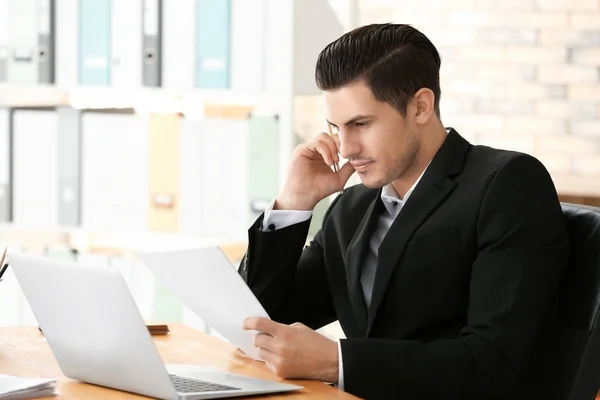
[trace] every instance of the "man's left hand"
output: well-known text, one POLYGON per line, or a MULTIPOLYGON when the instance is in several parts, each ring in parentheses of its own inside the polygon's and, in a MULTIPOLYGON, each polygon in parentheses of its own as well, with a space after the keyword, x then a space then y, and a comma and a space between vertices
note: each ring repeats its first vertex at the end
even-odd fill
POLYGON ((254 345, 259 348, 259 355, 273 372, 285 379, 312 379, 336 384, 338 380, 338 352, 337 343, 331 340, 300 323, 288 325, 278 323, 266 318, 255 317, 244 320, 244 329, 261 332, 254 336, 254 345))

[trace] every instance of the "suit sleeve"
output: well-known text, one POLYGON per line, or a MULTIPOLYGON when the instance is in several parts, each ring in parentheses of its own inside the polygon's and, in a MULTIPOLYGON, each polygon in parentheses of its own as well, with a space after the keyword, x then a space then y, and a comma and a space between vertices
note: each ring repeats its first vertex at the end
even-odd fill
POLYGON ((544 167, 533 157, 520 155, 511 159, 498 169, 490 183, 482 201, 477 226, 477 253, 472 267, 467 322, 458 337, 428 342, 413 340, 348 339, 341 341, 346 390, 361 397, 370 398, 384 388, 387 393, 405 395, 409 398, 484 399, 506 396, 517 382, 542 326, 558 295, 559 282, 568 259, 568 238, 562 212, 553 183, 544 167))
MULTIPOLYGON (((264 213, 248 230, 249 244, 248 249, 240 267, 240 274, 273 320, 288 324, 300 322, 312 328, 317 329, 337 319, 331 297, 325 265, 322 242, 322 230, 319 230, 311 242, 305 247, 311 219, 279 229, 264 231, 263 226, 264 213)), ((325 224, 330 212, 340 197, 339 195, 330 206, 324 218, 323 224, 325 224)))

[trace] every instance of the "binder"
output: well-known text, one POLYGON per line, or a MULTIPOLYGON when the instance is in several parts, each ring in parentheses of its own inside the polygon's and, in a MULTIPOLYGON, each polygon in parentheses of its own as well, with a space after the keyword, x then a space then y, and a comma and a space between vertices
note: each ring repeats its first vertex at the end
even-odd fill
POLYGON ((55 82, 57 86, 63 89, 69 89, 78 85, 79 80, 78 76, 79 72, 79 0, 56 0, 55 13, 57 22, 55 31, 56 65, 61 66, 55 70, 55 82))
POLYGON ((221 169, 223 159, 233 158, 233 155, 229 155, 223 147, 222 135, 223 129, 223 121, 219 118, 208 118, 204 120, 201 132, 199 154, 203 154, 200 166, 200 176, 202 187, 201 195, 204 197, 203 202, 203 208, 200 215, 201 221, 207 237, 222 237, 225 231, 223 216, 222 185, 231 186, 231 182, 225 182, 223 178, 223 172, 221 169), (214 171, 216 166, 218 172, 214 171))
POLYGON ((279 172, 280 168, 279 163, 279 123, 277 115, 255 115, 250 118, 249 125, 249 140, 247 176, 248 193, 247 222, 249 224, 253 223, 264 210, 265 207, 277 196, 279 188, 279 172))
POLYGON ((81 218, 81 195, 80 178, 81 168, 80 164, 81 146, 80 117, 80 111, 78 110, 66 107, 57 108, 58 120, 58 144, 57 148, 58 156, 58 188, 57 193, 58 215, 58 224, 61 226, 79 226, 81 218))
MULTIPOLYGON (((281 32, 286 32, 289 28, 291 20, 288 14, 293 11, 289 10, 297 1, 292 3, 274 0, 266 0, 266 15, 268 15, 265 26, 264 69, 264 73, 265 79, 264 84, 266 91, 278 91, 289 86, 292 75, 290 75, 290 68, 294 65, 287 59, 291 56, 292 49, 284 47, 286 40, 281 38, 281 32)), ((313 64, 312 70, 314 70, 313 64)))
POLYGON ((196 35, 195 50, 196 54, 195 65, 195 87, 209 89, 228 89, 230 85, 230 30, 231 0, 196 0, 196 35))
POLYGON ((265 43, 267 7, 267 0, 232 0, 231 7, 231 88, 235 90, 243 90, 260 91, 264 89, 265 85, 264 81, 265 43))
POLYGON ((12 152, 10 151, 11 145, 10 111, 6 108, 2 108, 0 111, 0 222, 11 222, 11 200, 12 196, 11 189, 11 166, 12 152))
POLYGON ((168 1, 163 3, 163 32, 162 36, 163 62, 163 67, 161 72, 162 78, 162 87, 169 89, 181 89, 188 90, 194 87, 195 72, 194 68, 195 40, 195 35, 193 34, 195 30, 195 0, 179 0, 177 1, 168 1))
POLYGON ((80 0, 79 5, 79 54, 78 71, 79 83, 82 85, 87 85, 106 86, 110 84, 111 72, 111 0, 80 0))
POLYGON ((227 241, 245 240, 248 225, 246 216, 248 205, 246 178, 247 174, 248 126, 248 119, 226 118, 222 116, 210 116, 201 120, 182 118, 180 127, 181 143, 180 163, 181 179, 180 234, 221 239, 227 241))
POLYGON ((0 42, 6 42, 4 50, 0 49, 0 69, 8 82, 20 84, 33 84, 37 83, 50 84, 55 83, 55 45, 55 17, 54 8, 55 0, 2 0, 3 4, 0 8, 4 8, 8 31, 0 42))
POLYGON ((9 52, 9 31, 8 0, 0 0, 0 82, 5 82, 7 79, 7 71, 9 52))
POLYGON ((7 80, 10 83, 23 84, 33 84, 37 82, 37 74, 36 57, 38 37, 37 10, 37 0, 9 0, 8 10, 9 48, 9 54, 7 70, 8 77, 7 80))
POLYGON ((279 123, 277 115, 252 115, 248 118, 243 118, 239 115, 231 116, 207 115, 203 120, 194 120, 187 117, 182 118, 180 128, 181 185, 180 232, 185 235, 195 235, 203 237, 216 237, 230 241, 244 240, 247 229, 279 192, 279 123))
POLYGON ((150 231, 179 232, 180 210, 180 155, 179 116, 175 114, 152 114, 149 118, 149 161, 148 226, 150 231))
POLYGON ((38 20, 38 38, 37 55, 38 77, 37 82, 44 84, 51 84, 55 83, 55 30, 56 26, 55 21, 55 0, 38 0, 38 12, 37 16, 38 20))
POLYGON ((221 130, 217 134, 218 149, 215 153, 219 159, 218 167, 220 174, 219 191, 215 191, 220 202, 214 205, 218 218, 215 222, 219 225, 217 232, 225 241, 236 242, 242 242, 247 240, 247 233, 248 225, 246 221, 248 206, 248 192, 246 183, 248 174, 252 175, 255 172, 247 170, 248 150, 248 119, 235 119, 230 118, 221 120, 220 125, 221 130))
POLYGON ((142 76, 143 86, 150 87, 161 87, 162 47, 162 0, 143 0, 142 37, 142 76))
POLYGON ((110 86, 125 89, 130 89, 139 88, 142 83, 142 39, 140 35, 142 28, 142 3, 138 0, 134 1, 130 0, 111 0, 111 7, 110 38, 111 41, 110 48, 110 86))
POLYGON ((82 190, 82 226, 87 229, 105 232, 147 232, 148 220, 148 127, 147 118, 129 113, 84 110, 81 117, 82 147, 81 162, 82 190))
POLYGON ((204 172, 201 168, 202 156, 201 140, 203 127, 203 121, 192 119, 186 116, 181 118, 180 125, 180 212, 181 217, 180 222, 180 232, 184 235, 195 236, 193 235, 206 236, 208 231, 202 220, 202 210, 205 208, 204 203, 207 192, 204 191, 205 184, 203 181, 204 172))
POLYGON ((58 226, 57 199, 58 178, 57 139, 58 122, 57 113, 52 109, 13 109, 12 119, 13 155, 13 221, 15 225, 24 227, 43 228, 54 228, 58 226))

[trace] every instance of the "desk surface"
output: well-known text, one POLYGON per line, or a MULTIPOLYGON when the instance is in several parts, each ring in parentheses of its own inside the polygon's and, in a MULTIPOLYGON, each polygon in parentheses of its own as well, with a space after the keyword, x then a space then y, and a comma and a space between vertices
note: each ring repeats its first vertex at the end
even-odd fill
MULTIPOLYGON (((69 380, 63 376, 42 334, 34 327, 0 327, 0 373, 24 377, 46 377, 59 379, 59 396, 51 397, 46 399, 67 400, 84 398, 89 400, 134 399, 141 399, 145 397, 69 380)), ((209 365, 221 370, 272 380, 281 381, 262 364, 237 354, 234 347, 230 344, 184 325, 169 323, 171 331, 168 335, 153 336, 157 347, 165 363, 170 364, 182 364, 209 365)), ((357 398, 325 384, 313 381, 291 381, 306 388, 295 393, 263 396, 270 399, 335 399, 344 400, 357 398)))

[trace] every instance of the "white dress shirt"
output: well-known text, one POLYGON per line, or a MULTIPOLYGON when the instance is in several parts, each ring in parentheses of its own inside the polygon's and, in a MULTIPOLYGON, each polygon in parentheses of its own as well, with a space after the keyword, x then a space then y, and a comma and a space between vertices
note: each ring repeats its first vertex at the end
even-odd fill
MULTIPOLYGON (((375 275, 379 247, 390 227, 419 182, 427 169, 428 165, 423 172, 408 191, 403 199, 400 198, 391 184, 385 186, 382 191, 381 198, 386 209, 386 212, 382 212, 369 243, 369 251, 365 258, 361 281, 363 292, 367 306, 370 304, 375 275)), ((262 227, 263 231, 281 229, 294 224, 303 222, 309 219, 312 215, 312 211, 286 210, 273 210, 275 199, 269 205, 265 211, 262 227)), ((338 388, 344 391, 343 370, 343 360, 341 352, 341 346, 338 340, 338 353, 339 363, 338 388)))

